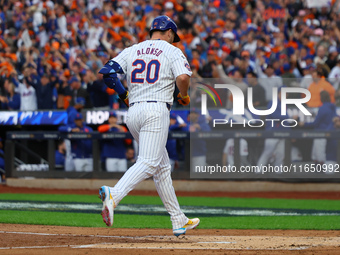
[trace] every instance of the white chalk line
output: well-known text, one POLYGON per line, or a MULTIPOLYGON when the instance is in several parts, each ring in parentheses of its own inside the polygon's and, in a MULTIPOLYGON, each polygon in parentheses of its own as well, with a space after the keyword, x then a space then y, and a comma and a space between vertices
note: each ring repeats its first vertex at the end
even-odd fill
MULTIPOLYGON (((269 248, 251 248, 245 247, 241 248, 239 247, 231 248, 225 247, 221 248, 221 247, 217 248, 211 247, 147 247, 143 246, 123 247, 119 247, 120 243, 105 243, 103 244, 99 244, 83 245, 71 248, 85 248, 106 249, 148 249, 152 250, 154 249, 159 250, 157 249, 165 250, 163 249, 170 250, 241 250, 292 250, 304 250, 312 247, 314 246, 305 246, 287 249, 269 248), (98 245, 108 245, 106 246, 99 246, 98 248, 98 245), (119 246, 114 246, 113 244, 117 244, 119 246)), ((220 242, 208 242, 211 243, 222 243, 220 242)), ((237 243, 235 242, 229 242, 232 243, 237 243)))
MULTIPOLYGON (((82 237, 93 237, 108 238, 127 239, 136 239, 155 238, 172 238, 176 240, 182 240, 186 239, 186 236, 181 236, 176 238, 175 236, 163 235, 157 235, 137 236, 115 236, 109 235, 111 236, 103 235, 92 235, 72 234, 56 234, 48 233, 30 232, 26 232, 6 231, 0 231, 0 234, 15 234, 32 235, 51 236, 63 236, 82 237)), ((194 237, 195 236, 189 235, 192 237, 194 237)))
POLYGON ((70 247, 70 245, 59 245, 57 246, 31 246, 15 247, 0 247, 0 250, 17 249, 33 249, 54 248, 61 248, 70 247))
POLYGON ((47 233, 29 232, 23 232, 5 231, 0 231, 0 233, 5 234, 15 234, 32 235, 51 236, 69 236, 78 237, 76 236, 83 237, 91 237, 110 238, 119 238, 126 239, 126 238, 133 239, 138 238, 155 237, 165 237, 163 236, 141 236, 137 237, 125 236, 114 236, 96 235, 90 235, 72 234, 55 234, 47 233))
POLYGON ((209 242, 196 242, 199 244, 204 244, 202 243, 206 244, 210 243, 217 244, 229 244, 238 243, 236 242, 220 242, 222 241, 216 242, 211 241, 209 242))
MULTIPOLYGON (((221 248, 207 247, 140 247, 136 246, 132 247, 125 247, 113 246, 112 243, 97 243, 99 244, 83 245, 67 245, 45 246, 34 246, 12 247, 0 247, 0 250, 21 249, 42 249, 61 248, 84 249, 84 248, 105 249, 139 249, 160 250, 158 249, 165 250, 218 250, 240 250, 238 249, 247 250, 283 250, 281 249, 269 248, 265 249, 261 248, 229 248, 225 247, 221 248), (108 246, 98 247, 98 245, 106 245, 108 246)), ((313 247, 311 246, 304 246, 306 247, 301 247, 289 249, 282 249, 285 250, 302 250, 307 249, 313 247)), ((115 244, 119 245, 119 242, 115 244)))

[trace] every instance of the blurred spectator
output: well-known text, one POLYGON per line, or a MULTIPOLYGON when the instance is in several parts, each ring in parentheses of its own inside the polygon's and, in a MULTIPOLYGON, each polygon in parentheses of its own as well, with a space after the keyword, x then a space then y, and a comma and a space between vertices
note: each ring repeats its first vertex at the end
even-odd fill
MULTIPOLYGON (((226 140, 225 146, 223 150, 223 154, 222 161, 223 166, 229 166, 227 165, 233 166, 235 165, 234 160, 234 139, 230 139, 232 138, 226 140)), ((249 162, 247 158, 248 156, 248 144, 246 140, 244 139, 240 139, 240 152, 239 150, 240 156, 240 160, 241 166, 246 166, 251 165, 249 162)))
MULTIPOLYGON (((84 171, 88 172, 93 170, 92 147, 92 139, 71 139, 71 148, 75 171, 84 171)), ((65 132, 74 132, 89 133, 93 132, 92 128, 85 125, 83 121, 83 117, 81 113, 76 113, 74 117, 74 124, 66 126, 61 126, 58 131, 65 132)))
POLYGON ((76 77, 72 77, 68 82, 69 86, 69 91, 65 93, 72 95, 71 96, 71 99, 69 103, 69 105, 73 107, 77 110, 80 110, 84 108, 87 109, 92 107, 92 105, 89 94, 88 94, 87 90, 82 87, 81 86, 80 80, 76 77))
POLYGON ((254 72, 255 70, 255 63, 250 59, 250 55, 249 51, 245 50, 241 52, 241 59, 240 57, 239 69, 243 72, 241 73, 247 74, 249 72, 254 72))
POLYGON ((87 62, 86 63, 89 69, 87 70, 92 70, 92 72, 95 72, 100 69, 103 65, 103 64, 107 62, 109 58, 109 56, 102 51, 98 52, 98 58, 94 53, 94 52, 87 50, 89 57, 87 62), (105 61, 102 61, 103 60, 105 61))
MULTIPOLYGON (((238 54, 239 43, 235 35, 232 31, 226 31, 222 34, 223 45, 222 47, 226 53, 227 52, 231 57, 235 58, 239 55, 238 54)), ((226 24, 228 26, 234 26, 235 23, 230 21, 232 20, 230 18, 226 24)), ((228 28, 226 29, 228 30, 228 28)))
MULTIPOLYGON (((336 115, 336 109, 335 104, 331 103, 331 99, 329 93, 325 90, 320 92, 320 97, 322 105, 319 109, 314 121, 310 123, 306 123, 300 122, 299 125, 303 127, 310 127, 316 130, 324 131, 333 130, 333 119, 336 115)), ((322 138, 323 139, 314 139, 313 143, 312 154, 312 160, 319 163, 325 163, 326 159, 326 150, 327 140, 322 138)))
POLYGON ((12 82, 15 84, 16 88, 20 95, 20 110, 23 111, 34 111, 38 109, 37 104, 36 90, 29 84, 28 79, 30 77, 31 73, 31 69, 30 67, 26 67, 23 74, 24 76, 22 82, 17 81, 16 78, 12 77, 12 82))
POLYGON ((229 54, 222 62, 223 69, 226 74, 228 75, 235 67, 233 65, 233 59, 229 54))
POLYGON ((58 143, 57 150, 55 152, 55 164, 57 169, 64 169, 65 165, 66 147, 65 141, 63 140, 59 140, 58 143))
POLYGON ((210 78, 214 77, 212 75, 213 68, 212 70, 212 65, 215 65, 216 63, 216 54, 213 50, 209 50, 207 54, 207 63, 203 66, 201 72, 200 70, 199 75, 203 77, 204 78, 210 78))
POLYGON ((329 81, 333 86, 335 90, 338 90, 340 87, 339 88, 340 82, 340 55, 338 55, 336 64, 332 69, 328 77, 329 81))
POLYGON ((90 25, 88 31, 88 36, 86 42, 86 47, 89 49, 93 50, 97 48, 100 44, 100 37, 104 30, 103 31, 102 23, 100 19, 96 19, 91 21, 89 25, 90 25))
POLYGON ((308 90, 309 90, 311 94, 311 99, 306 104, 310 107, 319 107, 323 104, 322 103, 320 95, 320 92, 325 90, 329 93, 331 102, 334 103, 335 101, 334 94, 335 96, 335 90, 333 86, 328 82, 325 79, 322 69, 318 68, 319 69, 314 70, 312 74, 313 82, 309 87, 308 90))
POLYGON ((314 70, 315 69, 313 65, 309 65, 303 64, 306 65, 302 68, 302 72, 303 76, 300 83, 300 87, 303 88, 308 89, 311 84, 312 84, 313 80, 312 73, 314 70))
POLYGON ((3 149, 3 142, 1 136, 0 139, 0 183, 5 182, 5 155, 3 149))
POLYGON ((243 47, 244 50, 249 52, 252 55, 254 55, 257 47, 257 41, 255 39, 255 34, 252 32, 250 32, 247 36, 247 42, 243 47))
POLYGON ((133 148, 132 147, 128 147, 126 150, 126 153, 127 165, 129 169, 136 161, 135 152, 133 148))
MULTIPOLYGON (((337 156, 338 148, 337 143, 339 142, 335 139, 327 139, 326 152, 326 161, 325 163, 327 167, 327 173, 330 174, 334 174, 335 172, 337 161, 338 163, 337 156)), ((333 123, 331 130, 339 130, 340 128, 340 118, 339 116, 335 116, 332 121, 333 123)))
POLYGON ((56 99, 54 96, 54 91, 55 87, 58 82, 57 78, 52 76, 51 78, 46 74, 45 74, 40 78, 39 76, 35 76, 27 78, 26 80, 29 85, 33 87, 36 91, 38 102, 38 109, 42 110, 46 110, 55 108, 56 99))
POLYGON ((273 65, 271 64, 265 64, 265 61, 263 57, 259 57, 256 61, 256 71, 259 79, 259 83, 262 85, 266 92, 266 100, 267 102, 272 101, 272 91, 274 87, 278 88, 282 86, 283 84, 282 78, 277 76, 274 72, 275 70, 273 65), (262 65, 266 66, 264 73, 262 70, 262 65))
MULTIPOLYGON (((126 146, 131 144, 131 139, 111 139, 109 140, 102 140, 101 149, 101 157, 102 161, 105 161, 106 171, 111 172, 125 172, 127 169, 126 146)), ((109 118, 108 120, 108 124, 99 125, 98 130, 100 133, 109 132, 127 132, 127 128, 117 123, 117 116, 115 112, 110 112, 109 118)))
POLYGON ((329 47, 328 54, 329 52, 328 59, 326 61, 326 65, 328 66, 330 70, 337 64, 338 58, 338 54, 339 56, 336 46, 333 45, 329 47))
MULTIPOLYGON (((178 168, 178 162, 179 158, 178 155, 178 151, 181 151, 177 144, 177 139, 168 139, 166 144, 166 148, 169 156, 171 167, 171 171, 174 171, 175 168, 178 168)), ((188 125, 185 123, 179 123, 177 119, 178 117, 175 113, 171 113, 170 116, 170 122, 169 131, 181 131, 188 125)))
MULTIPOLYGON (((190 145, 192 149, 191 154, 191 166, 192 172, 196 166, 204 167, 207 163, 206 162, 206 155, 207 151, 206 144, 206 140, 204 139, 192 139, 190 145)), ((192 132, 209 131, 211 130, 209 126, 206 122, 205 119, 200 118, 200 114, 196 109, 192 109, 189 113, 187 117, 187 126, 183 129, 186 131, 192 132)))
MULTIPOLYGON (((220 65, 213 65, 213 69, 214 77, 219 78, 221 79, 222 83, 227 84, 232 84, 236 86, 241 89, 244 95, 247 95, 247 91, 248 85, 243 81, 244 73, 239 69, 233 70, 233 73, 230 78, 228 75, 226 75, 223 69, 223 66, 219 64, 220 65)), ((228 89, 227 104, 227 108, 230 109, 232 108, 232 102, 233 100, 231 92, 228 89)))
MULTIPOLYGON (((316 56, 314 59, 314 63, 315 65, 320 64, 325 64, 328 58, 327 58, 325 46, 321 45, 320 45, 317 47, 316 56)), ((319 35, 323 35, 323 33, 322 29, 316 29, 314 33, 314 34, 319 35)))
MULTIPOLYGON (((67 139, 64 139, 65 145, 65 152, 66 150, 65 157, 65 171, 74 171, 75 169, 73 157, 72 152, 71 144, 71 140, 67 139)), ((72 107, 68 107, 67 112, 67 124, 61 126, 57 129, 61 132, 70 132, 75 126, 75 125, 74 121, 75 117, 78 113, 76 109, 72 107)))
POLYGON ((4 88, 6 92, 6 95, 4 96, 0 96, 1 108, 1 109, 12 110, 19 110, 20 108, 20 96, 19 94, 15 92, 15 88, 14 84, 7 79, 4 82, 4 88))
POLYGON ((257 75, 253 72, 249 72, 247 75, 247 81, 250 86, 253 90, 252 94, 253 100, 253 105, 255 108, 258 107, 262 107, 266 106, 265 90, 264 89, 258 82, 257 75))
MULTIPOLYGON (((93 107, 105 107, 109 106, 109 103, 112 107, 112 104, 110 104, 110 97, 114 95, 115 91, 112 89, 108 88, 105 84, 101 74, 97 73, 97 75, 96 75, 91 71, 93 70, 87 70, 85 75, 84 77, 84 81, 87 85, 87 90, 90 96, 93 107)), ((112 102, 113 104, 113 100, 111 100, 112 102)))

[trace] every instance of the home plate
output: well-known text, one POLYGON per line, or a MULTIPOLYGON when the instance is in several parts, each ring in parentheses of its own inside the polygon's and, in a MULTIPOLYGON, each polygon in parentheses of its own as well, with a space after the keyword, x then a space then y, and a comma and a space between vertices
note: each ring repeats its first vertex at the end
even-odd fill
POLYGON ((181 238, 177 238, 172 236, 154 236, 136 237, 126 242, 122 243, 119 239, 112 238, 112 243, 106 243, 96 244, 77 246, 73 246, 73 248, 95 248, 146 249, 180 249, 201 250, 209 249, 213 250, 228 249, 232 250, 236 249, 259 250, 300 250, 318 246, 338 246, 340 242, 340 237, 300 237, 278 236, 192 236, 188 235, 181 238))

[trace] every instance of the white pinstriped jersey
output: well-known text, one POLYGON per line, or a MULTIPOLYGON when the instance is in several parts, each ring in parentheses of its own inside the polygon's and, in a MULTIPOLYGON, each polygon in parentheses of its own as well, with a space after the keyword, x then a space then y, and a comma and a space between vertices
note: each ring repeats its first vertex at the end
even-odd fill
MULTIPOLYGON (((223 151, 224 154, 227 154, 227 163, 230 165, 234 165, 234 139, 231 138, 227 140, 223 151)), ((248 145, 246 140, 244 139, 240 139, 240 156, 248 156, 248 145)))
POLYGON ((150 101, 166 102, 172 105, 175 80, 179 75, 184 74, 191 76, 192 73, 187 60, 180 49, 163 40, 148 40, 132 46, 124 50, 117 56, 112 59, 120 65, 127 76, 127 80, 129 92, 129 102, 132 103, 150 101))
POLYGON ((21 102, 20 103, 20 110, 23 111, 34 111, 38 109, 37 104, 36 90, 31 86, 28 86, 28 87, 24 84, 23 83, 19 83, 18 88, 17 86, 16 90, 20 95, 21 102))

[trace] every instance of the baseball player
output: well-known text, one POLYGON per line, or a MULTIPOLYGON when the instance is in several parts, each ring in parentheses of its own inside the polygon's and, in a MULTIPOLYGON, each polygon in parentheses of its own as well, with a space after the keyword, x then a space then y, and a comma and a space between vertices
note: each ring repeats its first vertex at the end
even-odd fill
MULTIPOLYGON (((319 109, 314 121, 314 122, 307 123, 299 122, 299 126, 307 127, 311 128, 312 127, 316 130, 324 131, 333 129, 333 119, 336 115, 336 108, 335 104, 331 103, 331 96, 326 90, 322 90, 320 94, 322 105, 319 109)), ((319 163, 325 163, 326 159, 326 155, 327 139, 323 138, 319 138, 313 140, 312 154, 311 156, 313 160, 319 163)))
POLYGON ((65 164, 66 148, 66 144, 64 140, 59 140, 58 142, 58 146, 56 151, 55 152, 55 165, 58 170, 64 169, 65 164))
MULTIPOLYGON (((73 157, 75 171, 84 171, 89 172, 93 170, 92 146, 92 139, 75 139, 71 141, 71 145, 72 159, 73 157)), ((74 117, 74 124, 72 125, 60 126, 59 129, 60 132, 76 132, 89 133, 93 132, 92 128, 86 125, 83 121, 83 117, 81 113, 77 113, 74 117)), ((70 169, 65 169, 68 171, 70 169)), ((66 168, 66 164, 65 167, 66 168)))
POLYGON ((178 102, 183 105, 190 104, 190 98, 187 93, 192 72, 186 58, 180 50, 170 44, 180 41, 177 31, 177 27, 173 20, 166 16, 159 16, 153 20, 150 30, 150 39, 125 49, 116 57, 109 61, 99 72, 103 74, 104 80, 107 86, 114 89, 122 100, 129 106, 126 122, 130 132, 139 144, 139 153, 136 163, 131 167, 127 171, 114 187, 102 186, 99 190, 100 197, 103 203, 102 214, 103 219, 107 226, 112 226, 114 209, 125 196, 143 180, 152 176, 159 195, 166 209, 170 215, 175 236, 185 234, 186 230, 196 228, 200 222, 199 218, 188 219, 181 210, 172 184, 171 173, 169 159, 165 146, 167 141, 170 118, 169 111, 173 102, 173 94, 176 82, 179 91, 178 102), (117 73, 125 73, 127 78, 129 92, 125 90, 117 77, 117 73))
MULTIPOLYGON (((222 162, 224 166, 229 165, 234 166, 234 139, 232 138, 228 138, 230 139, 227 139, 223 152, 222 162)), ((248 154, 248 144, 246 140, 244 139, 240 139, 240 150, 239 150, 241 161, 241 165, 244 166, 250 165, 250 164, 247 158, 248 154)))
MULTIPOLYGON (((207 165, 206 161, 207 147, 207 143, 205 139, 194 139, 191 143, 192 150, 191 161, 191 171, 195 171, 194 170, 196 166, 201 166, 203 167, 207 165)), ((187 119, 187 123, 188 125, 183 129, 186 131, 190 132, 209 131, 211 130, 205 119, 200 113, 197 109, 192 109, 188 114, 187 119)))
MULTIPOLYGON (((125 153, 126 153, 126 145, 131 145, 131 139, 111 139, 102 141, 101 148, 101 155, 102 161, 105 161, 106 171, 111 172, 125 172, 127 169, 127 161, 125 153)), ((117 124, 117 114, 112 111, 109 114, 108 124, 99 125, 98 130, 100 133, 111 132, 127 132, 127 130, 124 126, 117 124)))
MULTIPOLYGON (((279 166, 283 164, 284 156, 284 139, 270 138, 265 138, 264 148, 260 157, 257 163, 258 166, 261 166, 269 164, 272 158, 274 158, 274 163, 272 163, 276 166, 279 166)), ((268 118, 273 119, 279 120, 281 121, 287 117, 286 115, 281 115, 281 90, 283 86, 281 86, 278 91, 278 104, 276 109, 273 113, 268 116, 268 118)), ((266 130, 270 131, 274 130, 281 130, 285 128, 281 126, 279 122, 278 122, 274 124, 268 123, 266 123, 266 130)), ((272 101, 268 102, 268 107, 271 107, 272 103, 272 101)))
MULTIPOLYGON (((177 139, 168 139, 166 145, 166 147, 170 161, 171 168, 171 172, 173 172, 176 167, 178 166, 178 162, 179 158, 178 156, 177 147, 180 145, 177 143, 177 139)), ((186 123, 179 123, 177 120, 177 116, 175 113, 171 113, 170 116, 170 124, 169 131, 181 131, 187 126, 186 123)))

